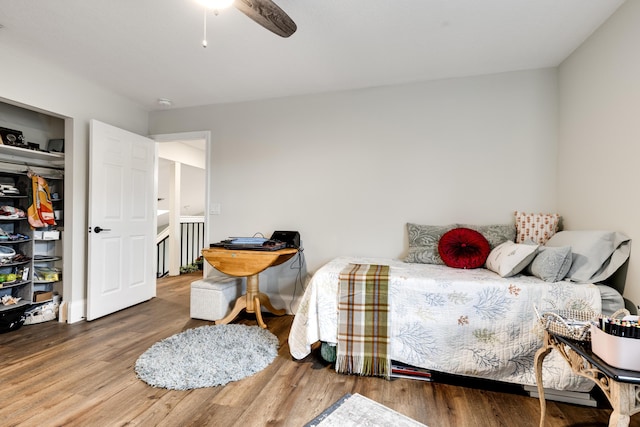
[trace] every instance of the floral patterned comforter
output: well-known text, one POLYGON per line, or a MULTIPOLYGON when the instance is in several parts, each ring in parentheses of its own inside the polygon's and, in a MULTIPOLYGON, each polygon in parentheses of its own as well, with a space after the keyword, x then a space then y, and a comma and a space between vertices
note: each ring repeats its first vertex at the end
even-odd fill
MULTIPOLYGON (((374 258, 341 257, 330 261, 316 272, 306 289, 294 320, 289 337, 290 352, 295 359, 302 359, 310 353, 311 345, 318 341, 337 343, 337 310, 338 274, 349 263, 390 265, 389 283, 391 359, 412 365, 445 373, 470 376, 526 385, 535 385, 534 354, 542 344, 542 329, 537 321, 534 306, 541 312, 551 309, 590 309, 597 313, 601 311, 600 290, 593 284, 575 284, 568 282, 547 283, 531 276, 519 275, 505 279, 486 269, 462 270, 439 265, 406 263, 398 260, 374 258)), ((593 383, 572 373, 566 362, 553 352, 544 360, 544 386, 560 390, 589 391, 593 383)))

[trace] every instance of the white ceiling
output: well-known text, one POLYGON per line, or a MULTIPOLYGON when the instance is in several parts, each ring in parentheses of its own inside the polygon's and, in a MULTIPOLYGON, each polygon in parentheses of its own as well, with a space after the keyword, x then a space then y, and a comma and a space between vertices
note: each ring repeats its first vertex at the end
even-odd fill
POLYGON ((46 59, 127 97, 149 110, 161 109, 156 102, 158 98, 170 98, 175 108, 297 95, 527 69, 557 66, 618 8, 625 0, 275 0, 298 25, 297 33, 286 39, 270 33, 233 8, 208 17, 208 48, 202 48, 204 10, 195 0, 2 0, 0 7, 0 40, 17 46, 33 55, 46 59))

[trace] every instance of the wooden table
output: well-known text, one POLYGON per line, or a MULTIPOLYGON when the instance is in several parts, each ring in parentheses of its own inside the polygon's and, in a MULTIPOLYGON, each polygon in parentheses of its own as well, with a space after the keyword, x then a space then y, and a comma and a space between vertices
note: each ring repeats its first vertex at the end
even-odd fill
POLYGON ((214 324, 226 324, 232 321, 243 309, 248 313, 255 313, 258 324, 263 328, 267 327, 262 318, 261 309, 262 305, 272 313, 279 316, 284 315, 286 310, 279 310, 274 308, 267 294, 259 292, 259 273, 270 267, 284 263, 295 255, 299 251, 294 248, 287 248, 274 251, 239 250, 214 247, 202 250, 203 257, 217 270, 228 275, 240 277, 247 277, 247 292, 238 298, 230 314, 220 320, 216 320, 214 324))
POLYGON ((554 348, 568 362, 573 372, 594 381, 600 388, 609 401, 613 409, 609 422, 609 427, 623 427, 629 425, 630 416, 640 411, 640 372, 619 369, 611 366, 606 363, 591 351, 590 344, 576 341, 545 331, 543 347, 538 350, 535 356, 534 363, 541 409, 540 426, 543 427, 545 422, 546 405, 542 380, 542 367, 544 358, 554 348))

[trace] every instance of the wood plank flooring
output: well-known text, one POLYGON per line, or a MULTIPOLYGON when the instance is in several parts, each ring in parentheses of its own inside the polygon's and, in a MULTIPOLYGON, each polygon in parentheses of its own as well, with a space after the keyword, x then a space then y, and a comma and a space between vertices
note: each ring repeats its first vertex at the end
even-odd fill
MULTIPOLYGON (((293 316, 264 316, 269 328, 280 340, 279 355, 271 365, 256 375, 221 387, 183 391, 173 391, 151 387, 136 378, 133 367, 138 357, 155 342, 186 329, 211 323, 189 318, 190 283, 198 278, 197 273, 158 280, 158 298, 97 320, 69 325, 52 322, 28 326, 0 336, 0 426, 302 426, 346 393, 359 393, 432 427, 465 426, 538 426, 539 404, 537 399, 493 389, 481 388, 470 380, 456 380, 445 383, 399 379, 388 381, 382 379, 340 375, 320 361, 318 348, 304 360, 296 361, 291 358, 286 341, 293 316)), ((548 426, 606 426, 611 411, 607 406, 598 409, 548 402, 548 426)), ((238 319, 240 323, 255 324, 255 316, 238 319)), ((632 417, 631 426, 640 427, 640 415, 632 417)))

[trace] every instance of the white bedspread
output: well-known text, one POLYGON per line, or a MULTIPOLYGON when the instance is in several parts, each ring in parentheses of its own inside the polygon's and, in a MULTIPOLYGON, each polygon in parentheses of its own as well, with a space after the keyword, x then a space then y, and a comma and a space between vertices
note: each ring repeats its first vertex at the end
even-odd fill
MULTIPOLYGON (((597 313, 601 311, 600 293, 596 285, 565 282, 548 283, 531 276, 519 275, 505 279, 486 269, 461 270, 438 265, 404 263, 398 260, 371 258, 341 257, 333 260, 318 270, 307 286, 293 323, 289 338, 290 352, 294 358, 300 359, 310 354, 310 345, 318 341, 336 343, 338 274, 349 263, 378 264, 390 265, 389 287, 391 348, 390 356, 394 360, 436 371, 535 386, 533 362, 535 352, 541 347, 543 330, 538 323, 533 307, 543 311, 550 309, 590 309, 597 313)), ((561 390, 590 390, 593 383, 572 373, 566 362, 553 352, 544 360, 544 386, 561 390)))

